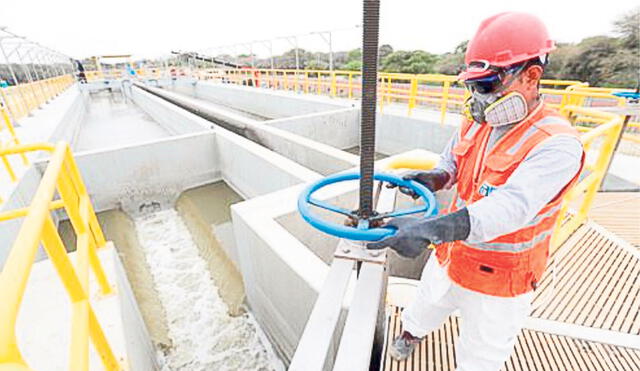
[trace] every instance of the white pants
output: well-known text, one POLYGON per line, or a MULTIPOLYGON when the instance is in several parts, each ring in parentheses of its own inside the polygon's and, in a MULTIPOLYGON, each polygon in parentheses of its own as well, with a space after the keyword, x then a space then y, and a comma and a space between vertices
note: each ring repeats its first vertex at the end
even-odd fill
POLYGON ((424 337, 430 332, 439 328, 447 317, 458 308, 461 314, 460 335, 456 345, 456 353, 457 371, 498 371, 511 354, 517 337, 530 311, 533 292, 509 298, 492 296, 472 291, 461 287, 451 281, 445 271, 438 263, 436 257, 432 256, 424 268, 415 300, 402 313, 403 329, 417 337, 424 337))

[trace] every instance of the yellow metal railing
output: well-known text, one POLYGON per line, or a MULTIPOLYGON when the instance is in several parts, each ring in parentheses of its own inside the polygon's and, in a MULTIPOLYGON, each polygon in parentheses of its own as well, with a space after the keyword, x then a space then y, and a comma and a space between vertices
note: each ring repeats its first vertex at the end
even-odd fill
POLYGON ((46 102, 58 95, 72 84, 75 81, 71 75, 63 75, 59 76, 3 88, 0 88, 0 94, 12 118, 17 121, 26 116, 46 102))
MULTIPOLYGON (((361 93, 361 71, 292 70, 286 69, 204 69, 196 71, 195 76, 201 79, 214 80, 238 84, 346 98, 359 98, 361 93)), ((407 114, 411 115, 414 109, 419 106, 425 106, 439 111, 441 124, 445 122, 447 113, 460 111, 469 93, 459 84, 456 76, 433 74, 409 74, 380 72, 378 76, 378 99, 381 111, 391 103, 406 103, 407 114)), ((548 105, 560 110, 566 106, 588 106, 596 101, 609 106, 625 106, 626 100, 610 94, 617 91, 627 91, 623 89, 600 88, 590 87, 586 83, 570 80, 556 80, 542 79, 541 84, 541 91, 548 105)), ((627 125, 629 133, 625 133, 624 139, 640 143, 640 122, 631 122, 627 125)), ((584 119, 578 119, 575 124, 583 126, 584 119)))
MULTIPOLYGON (((622 128, 622 116, 598 111, 594 109, 574 106, 567 106, 560 112, 572 121, 582 118, 599 118, 607 121, 594 129, 581 135, 580 139, 586 152, 593 148, 595 143, 599 146, 594 156, 588 156, 579 181, 566 195, 562 202, 560 216, 555 227, 551 243, 551 251, 559 246, 578 228, 586 221, 588 213, 593 203, 594 198, 600 187, 614 153, 616 143, 622 128), (568 214, 569 207, 576 207, 575 213, 568 214)), ((386 165, 387 169, 417 169, 428 170, 433 168, 440 159, 435 155, 430 157, 414 157, 400 156, 390 161, 386 165)))
MULTIPOLYGON (((89 70, 83 71, 88 82, 104 80, 116 80, 128 75, 130 73, 125 69, 104 69, 100 70, 89 70)), ((134 70, 136 73, 136 77, 145 78, 157 78, 170 76, 170 72, 168 69, 160 68, 140 68, 134 70)), ((180 72, 184 71, 180 68, 180 72)))
POLYGON ((573 122, 581 118, 596 118, 606 120, 606 122, 580 136, 586 153, 595 146, 599 146, 595 156, 588 156, 579 182, 568 192, 562 203, 560 215, 565 216, 570 207, 576 207, 575 213, 567 217, 562 217, 558 219, 551 242, 552 249, 559 246, 579 227, 586 221, 588 212, 591 208, 595 196, 598 191, 607 171, 615 150, 616 144, 622 128, 623 120, 622 116, 604 112, 595 109, 575 106, 565 106, 559 111, 573 122))
POLYGON ((114 290, 109 283, 100 262, 97 252, 106 242, 87 193, 68 145, 61 141, 56 146, 45 144, 18 145, 0 149, 0 156, 15 155, 33 151, 47 151, 51 153, 51 158, 30 206, 0 213, 0 222, 25 217, 0 276, 0 364, 0 370, 31 370, 25 361, 17 345, 16 332, 16 321, 38 246, 42 245, 49 257, 72 302, 71 325, 71 339, 69 353, 69 370, 89 370, 89 343, 90 339, 106 370, 122 370, 113 352, 90 304, 89 271, 93 272, 102 295, 112 294, 114 290), (64 209, 70 220, 76 235, 76 250, 75 265, 71 262, 66 249, 52 218, 51 210, 64 209))
MULTIPOLYGON (((165 76, 193 76, 202 80, 214 80, 241 85, 245 85, 351 99, 361 97, 361 71, 345 71, 273 69, 253 69, 249 68, 235 69, 206 69, 186 70, 182 68, 172 67, 168 70, 161 68, 143 68, 135 70, 139 78, 157 78, 165 76)), ((441 124, 445 122, 447 113, 455 112, 459 113, 470 93, 459 84, 456 76, 436 74, 412 74, 379 72, 378 77, 378 101, 381 112, 392 103, 406 104, 407 114, 411 115, 415 108, 422 106, 439 111, 441 124)), ((540 91, 543 95, 547 104, 559 110, 566 106, 590 106, 596 99, 607 106, 624 106, 627 101, 623 98, 615 97, 611 93, 626 90, 622 89, 589 87, 587 83, 571 80, 558 80, 542 79, 540 91)), ((92 71, 85 72, 88 81, 103 79, 116 79, 124 76, 125 70, 116 69, 112 70, 92 71)), ((630 122, 622 139, 640 143, 640 122, 630 122)), ((594 124, 603 124, 606 120, 598 118, 580 118, 574 122, 581 131, 589 131, 594 124)))
MULTIPOLYGON (((0 101, 0 134, 3 130, 7 130, 9 137, 7 141, 0 142, 0 148, 18 145, 20 145, 19 137, 18 138, 8 111, 1 99, 0 101)), ((2 154, 1 159, 6 171, 10 178, 11 182, 16 182, 17 178, 16 174, 7 156, 2 154)), ((24 165, 28 165, 29 161, 24 153, 20 153, 24 165)), ((0 196, 0 203, 4 202, 0 196)))

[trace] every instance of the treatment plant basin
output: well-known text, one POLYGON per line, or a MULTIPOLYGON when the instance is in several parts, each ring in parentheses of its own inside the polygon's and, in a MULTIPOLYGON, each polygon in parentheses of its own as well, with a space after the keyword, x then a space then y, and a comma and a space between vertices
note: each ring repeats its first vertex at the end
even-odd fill
MULTIPOLYGON (((69 141, 74 151, 74 157, 106 239, 114 242, 99 255, 117 294, 106 299, 98 295, 90 298, 118 358, 130 370, 283 370, 292 359, 311 312, 331 268, 339 239, 316 231, 301 218, 297 210, 297 197, 308 184, 331 174, 357 169, 360 113, 356 101, 180 78, 149 82, 120 80, 107 85, 101 82, 75 85, 18 128, 36 141, 69 141)), ((545 280, 535 305, 548 301, 557 307, 562 299, 548 296, 551 288, 566 293, 571 283, 594 271, 608 284, 580 287, 584 297, 616 297, 618 312, 602 312, 603 320, 596 315, 598 303, 583 302, 571 312, 576 316, 562 316, 562 310, 534 311, 522 336, 547 335, 564 342, 583 341, 585 356, 601 342, 617 353, 637 357, 633 342, 640 328, 640 320, 622 309, 634 306, 640 296, 637 282, 623 279, 630 276, 611 265, 609 270, 598 270, 573 244, 557 258, 567 264, 558 268, 556 281, 545 280)), ((19 344, 33 370, 63 369, 68 356, 47 346, 56 339, 67 350, 70 308, 45 253, 40 250, 18 324, 19 344), (56 323, 54 328, 43 331, 33 324, 56 323)), ((435 158, 458 127, 454 124, 396 114, 391 109, 377 117, 377 170, 385 170, 390 162, 400 157, 435 158)), ((413 261, 389 254, 389 280, 386 299, 389 336, 396 330, 397 313, 412 297, 428 252, 413 261)), ((48 166, 48 157, 40 155, 19 171, 21 178, 12 189, 0 189, 4 209, 27 205, 48 166)), ((603 258, 624 260, 634 273, 640 268, 637 250, 591 224, 578 237, 594 246, 607 245, 603 258)), ((357 204, 357 181, 324 189, 321 198, 349 209, 357 204)), ((357 276, 354 270, 349 278, 332 347, 326 357, 329 363, 334 359, 345 319, 352 302, 357 276)), ((67 214, 56 210, 52 214, 67 249, 74 252, 76 243, 67 214)), ((0 260, 3 264, 21 224, 5 223, 0 234, 0 260)), ((428 343, 448 358, 455 346, 444 335, 428 343)), ((440 333, 453 335, 458 318, 454 315, 440 333)), ((398 208, 413 205, 412 200, 397 193, 395 200, 398 208)), ((444 359, 428 361, 438 370, 451 369, 444 359)), ((446 207, 450 195, 438 195, 439 208, 446 207)), ((383 368, 398 369, 383 353, 383 368)), ((92 369, 100 369, 96 353, 91 351, 92 369)), ((328 219, 341 223, 341 217, 326 215, 328 219)))

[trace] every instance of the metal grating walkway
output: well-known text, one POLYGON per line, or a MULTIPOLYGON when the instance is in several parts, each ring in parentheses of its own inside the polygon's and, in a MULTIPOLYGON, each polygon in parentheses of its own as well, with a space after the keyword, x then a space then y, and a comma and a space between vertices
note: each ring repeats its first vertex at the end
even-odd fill
MULTIPOLYGON (((634 247, 593 222, 589 222, 578 229, 553 256, 558 262, 554 270, 549 269, 534 300, 534 310, 531 317, 640 336, 640 252, 634 247)), ((539 331, 526 329, 520 335, 513 353, 502 370, 640 370, 640 349, 629 348, 539 331)), ((458 318, 451 315, 439 330, 433 332, 427 337, 409 360, 401 363, 391 360, 385 351, 382 371, 416 371, 455 370, 455 352, 454 341, 458 334, 458 318)), ((400 316, 401 308, 392 306, 388 324, 387 344, 401 332, 400 316)))
MULTIPOLYGON (((616 346, 524 329, 518 338, 514 351, 502 370, 507 371, 525 371, 542 370, 585 371, 590 370, 597 371, 616 370, 635 371, 640 369, 640 350, 616 346)), ((420 345, 411 358, 404 362, 398 362, 391 359, 385 350, 382 371, 453 371, 455 367, 455 351, 454 340, 458 335, 458 317, 450 316, 439 330, 432 332, 420 345)), ((393 307, 388 323, 387 344, 401 332, 400 317, 401 308, 393 307)))
POLYGON ((640 192, 599 192, 596 196, 593 204, 589 212, 589 218, 633 245, 640 249, 640 192))
POLYGON ((540 318, 632 334, 640 334, 640 316, 637 311, 640 306, 640 258, 632 251, 636 248, 627 244, 626 249, 622 246, 625 242, 614 238, 605 230, 592 223, 588 223, 575 232, 563 246, 553 254, 558 263, 555 269, 555 278, 550 267, 541 283, 541 287, 534 300, 534 310, 531 316, 540 318))

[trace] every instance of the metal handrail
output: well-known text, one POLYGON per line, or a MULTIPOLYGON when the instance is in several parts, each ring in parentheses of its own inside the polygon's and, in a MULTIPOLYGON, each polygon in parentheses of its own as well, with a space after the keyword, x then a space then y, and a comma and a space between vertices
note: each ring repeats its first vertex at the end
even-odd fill
MULTIPOLYGON (((9 146, 20 145, 20 141, 17 135, 8 111, 7 107, 4 105, 3 100, 0 99, 0 117, 3 119, 0 122, 0 131, 3 130, 3 125, 9 133, 9 140, 5 143, 0 143, 0 145, 5 146, 9 146)), ((2 155, 1 157, 4 167, 8 174, 11 181, 16 183, 17 177, 13 168, 11 164, 6 155, 2 155)), ((23 165, 28 165, 29 162, 25 154, 21 153, 20 155, 23 161, 23 165)), ((4 201, 2 199, 0 196, 0 203, 4 201)))
MULTIPOLYGON (((353 71, 333 70, 251 69, 206 69, 195 71, 195 76, 202 79, 217 79, 236 84, 246 84, 254 86, 331 96, 331 97, 358 98, 361 91, 361 71, 353 71)), ((418 105, 429 105, 440 111, 440 122, 444 123, 448 112, 459 112, 469 94, 463 87, 459 86, 457 76, 436 74, 415 74, 380 72, 378 76, 378 91, 380 111, 393 102, 405 103, 409 116, 418 105)), ((560 109, 566 106, 585 106, 593 99, 607 100, 610 105, 622 106, 626 104, 626 99, 612 96, 612 92, 626 91, 630 89, 588 87, 587 83, 570 80, 562 80, 542 79, 540 92, 546 97, 548 106, 560 109)), ((640 134, 626 133, 622 139, 640 143, 640 134)), ((627 127, 634 130, 640 127, 640 122, 629 122, 627 127)))
POLYGON ((99 355, 106 370, 122 370, 118 362, 90 303, 89 282, 89 269, 93 272, 103 296, 114 293, 97 254, 97 249, 104 247, 106 242, 68 144, 60 142, 55 146, 45 143, 14 146, 0 149, 0 156, 12 155, 35 151, 45 151, 51 153, 51 158, 29 207, 0 212, 0 221, 4 221, 24 217, 23 222, 0 275, 0 357, 0 369, 30 370, 17 345, 16 330, 17 317, 38 247, 42 244, 66 290, 72 303, 70 356, 69 365, 70 370, 89 370, 89 338, 99 355), (65 246, 49 213, 55 209, 64 209, 69 217, 76 235, 76 255, 75 266, 71 263, 65 246), (56 191, 60 198, 54 199, 56 191))
POLYGON ((27 116, 36 109, 57 96, 73 84, 74 80, 71 75, 67 74, 41 80, 0 88, 0 98, 9 111, 10 115, 15 122, 27 116))
POLYGON ((580 139, 586 152, 590 149, 596 140, 602 139, 598 153, 593 162, 585 163, 583 177, 566 195, 563 200, 558 220, 555 227, 551 242, 551 250, 557 249, 566 239, 586 221, 588 212, 591 208, 595 197, 606 174, 614 153, 619 136, 623 126, 623 120, 622 116, 589 108, 574 106, 566 106, 561 109, 560 113, 566 116, 573 121, 581 117, 585 117, 608 120, 606 122, 581 135, 580 139), (576 212, 565 218, 570 207, 578 201, 576 212), (582 197, 581 201, 577 200, 582 197))

